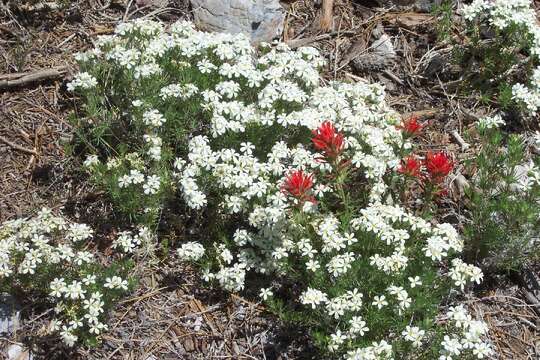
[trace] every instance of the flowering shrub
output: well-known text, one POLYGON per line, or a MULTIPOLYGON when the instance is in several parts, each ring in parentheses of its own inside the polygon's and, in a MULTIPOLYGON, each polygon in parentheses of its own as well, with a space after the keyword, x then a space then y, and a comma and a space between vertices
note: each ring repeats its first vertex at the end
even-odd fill
POLYGON ((512 1, 502 0, 475 0, 470 4, 464 6, 462 10, 463 16, 469 23, 473 38, 470 50, 477 53, 482 62, 481 70, 484 74, 490 86, 499 83, 501 92, 502 102, 507 102, 509 98, 522 105, 528 114, 535 115, 540 107, 540 65, 539 61, 540 49, 540 28, 537 23, 536 13, 531 0, 516 0, 512 1), (533 68, 521 82, 515 83, 511 88, 507 87, 508 77, 515 67, 533 68), (481 33, 488 33, 487 28, 494 33, 492 41, 482 44, 479 37, 481 33), (528 56, 523 59, 518 58, 519 51, 525 52, 528 56))
POLYGON ((11 293, 35 293, 44 294, 50 307, 54 309, 55 317, 51 322, 49 330, 58 331, 65 343, 71 347, 80 339, 94 344, 97 336, 107 329, 104 319, 106 310, 128 290, 129 284, 125 278, 130 267, 130 261, 121 259, 105 267, 99 263, 93 253, 87 250, 94 232, 85 224, 72 223, 61 217, 55 216, 47 209, 42 209, 36 217, 28 219, 20 219, 6 222, 0 225, 0 285, 3 291, 11 293))
MULTIPOLYGON (((198 262, 204 270, 203 277, 232 292, 258 285, 262 299, 285 318, 310 326, 315 341, 326 350, 349 359, 382 359, 413 350, 429 358, 450 358, 468 353, 482 359, 492 351, 485 341, 486 327, 470 317, 463 308, 450 310, 442 327, 435 321, 441 304, 451 287, 462 291, 468 283, 482 281, 481 270, 456 258, 464 246, 452 225, 431 223, 411 213, 398 204, 400 190, 395 185, 402 172, 413 176, 426 172, 430 182, 439 186, 453 165, 445 154, 428 154, 421 168, 406 170, 400 159, 411 149, 411 137, 422 129, 412 121, 399 126, 396 114, 385 104, 383 88, 378 84, 334 82, 320 87, 317 68, 324 63, 314 49, 304 48, 294 52, 282 44, 264 46, 258 54, 243 35, 209 34, 195 31, 188 22, 175 23, 167 33, 156 22, 138 21, 120 25, 113 36, 99 39, 97 48, 80 56, 82 70, 90 75, 78 76, 72 86, 84 96, 87 114, 80 122, 81 135, 94 153, 84 161, 96 181, 106 187, 122 208, 136 218, 141 212, 157 215, 166 200, 182 201, 194 213, 205 211, 210 218, 204 231, 206 240, 184 242, 176 253, 181 259, 198 262)), ((138 220, 156 220, 156 215, 138 220)))
MULTIPOLYGON (((284 110, 297 108, 306 101, 308 92, 319 82, 317 68, 323 62, 313 48, 305 48, 297 52, 286 51, 282 48, 268 49, 266 54, 253 62, 254 51, 247 38, 240 35, 233 36, 224 34, 214 35, 194 31, 190 23, 177 23, 172 26, 170 35, 165 33, 160 22, 137 21, 119 25, 114 36, 100 36, 95 49, 77 56, 82 72, 67 86, 84 94, 87 116, 77 122, 80 139, 94 153, 85 161, 96 181, 106 187, 120 209, 141 221, 151 224, 157 217, 165 199, 169 197, 177 184, 171 177, 173 157, 188 154, 187 142, 192 133, 208 132, 221 138, 224 143, 233 140, 228 134, 229 130, 256 132, 259 125, 279 127, 281 122, 295 120, 285 118, 284 110)), ((188 202, 198 208, 205 205, 206 199, 186 175, 179 185, 188 191, 188 202)), ((275 132, 262 142, 269 144, 281 134, 275 132)))

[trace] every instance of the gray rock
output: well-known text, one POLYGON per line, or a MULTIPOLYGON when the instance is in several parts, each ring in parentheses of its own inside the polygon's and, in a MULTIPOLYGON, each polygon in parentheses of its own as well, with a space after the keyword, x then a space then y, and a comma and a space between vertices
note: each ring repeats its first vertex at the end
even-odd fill
POLYGON ((355 57, 352 62, 352 66, 358 71, 372 71, 384 69, 392 64, 396 57, 396 53, 390 38, 387 34, 382 34, 378 40, 374 41, 367 52, 365 51, 359 56, 355 57))
POLYGON ((6 356, 7 360, 33 360, 33 356, 30 354, 29 350, 24 348, 19 344, 11 344, 8 348, 6 354, 6 356))
POLYGON ((442 0, 417 0, 414 4, 414 8, 416 11, 425 12, 429 12, 433 11, 434 8, 441 5, 442 4, 442 0))
POLYGON ((0 334, 12 334, 19 328, 20 318, 20 306, 12 296, 8 294, 4 293, 0 295, 0 334))
POLYGON ((423 12, 428 12, 432 11, 435 6, 442 4, 442 0, 377 0, 381 6, 388 6, 393 5, 398 7, 396 8, 400 10, 405 9, 412 9, 416 11, 423 12))
POLYGON ((256 43, 261 42, 268 42, 275 38, 280 36, 283 30, 285 15, 283 9, 278 0, 191 0, 195 23, 201 30, 217 32, 225 32, 234 34, 239 33, 244 33, 250 36, 252 42, 256 43))
POLYGON ((162 8, 166 7, 169 3, 169 0, 137 0, 135 1, 138 7, 143 7, 158 8, 162 8))

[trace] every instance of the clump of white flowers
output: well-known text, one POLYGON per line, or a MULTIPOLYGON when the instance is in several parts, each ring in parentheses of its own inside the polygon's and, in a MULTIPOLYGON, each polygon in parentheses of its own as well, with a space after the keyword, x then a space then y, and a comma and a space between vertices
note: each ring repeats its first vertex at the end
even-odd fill
MULTIPOLYGON (((537 63, 540 59, 540 27, 538 24, 536 11, 531 0, 474 0, 471 4, 466 5, 462 8, 462 12, 465 19, 469 21, 477 20, 490 26, 502 32, 515 31, 518 29, 519 37, 527 41, 528 45, 528 50, 537 63)), ((513 85, 512 90, 513 99, 520 103, 522 103, 531 115, 535 115, 540 107, 540 64, 533 70, 529 84, 517 83, 513 85)))
POLYGON ((493 353, 493 349, 482 339, 488 334, 488 328, 485 322, 474 320, 463 305, 459 305, 454 307, 450 307, 446 315, 447 318, 454 327, 455 330, 453 334, 445 335, 442 344, 440 359, 454 359, 461 355, 471 352, 473 356, 479 359, 489 358, 493 353))
MULTIPOLYGON (((391 184, 401 160, 401 151, 413 145, 396 125, 398 116, 386 103, 384 89, 380 84, 332 82, 320 87, 318 68, 325 64, 315 48, 290 49, 284 44, 267 45, 255 50, 244 35, 212 34, 196 31, 189 22, 177 22, 166 32, 159 23, 141 20, 120 26, 114 35, 100 38, 96 48, 83 57, 82 70, 92 71, 96 64, 106 63, 123 80, 109 83, 102 94, 86 94, 88 101, 97 101, 93 96, 107 97, 111 109, 104 121, 111 117, 110 129, 123 128, 128 139, 116 147, 104 164, 91 155, 84 164, 131 215, 161 210, 166 196, 182 203, 194 213, 208 210, 210 227, 201 229, 212 242, 184 242, 176 252, 181 260, 206 262, 203 277, 230 291, 245 290, 249 273, 292 279, 298 284, 298 296, 289 299, 315 320, 329 350, 348 359, 391 358, 401 346, 421 347, 435 330, 424 325, 433 321, 424 317, 436 311, 451 286, 461 290, 469 283, 482 280, 480 269, 454 259, 463 250, 463 242, 452 225, 428 222, 400 206, 391 184)), ((121 233, 114 245, 129 253, 138 240, 132 233, 121 233)), ((278 301, 273 284, 260 289, 260 297, 267 301, 278 301)), ((110 276, 106 286, 123 288, 121 281, 110 276)))
POLYGON ((149 256, 154 256, 155 247, 157 240, 156 236, 147 226, 140 226, 135 234, 131 231, 121 231, 114 240, 111 247, 118 250, 124 254, 133 254, 137 257, 142 258, 149 256))
POLYGON ((48 209, 44 208, 33 218, 8 221, 0 225, 0 282, 5 288, 12 289, 27 290, 31 289, 43 292, 55 306, 53 308, 55 316, 51 321, 50 329, 58 332, 66 345, 73 346, 78 340, 98 335, 108 329, 104 321, 104 312, 127 288, 127 281, 116 275, 106 279, 104 275, 110 270, 100 265, 92 253, 86 249, 93 236, 93 231, 85 224, 72 223, 60 216, 56 216, 48 209))
POLYGON ((200 243, 194 242, 189 242, 183 244, 177 251, 179 257, 183 260, 197 261, 203 256, 205 251, 204 247, 200 243))
POLYGON ((477 125, 480 129, 491 129, 498 128, 505 125, 506 124, 501 115, 500 114, 496 114, 492 116, 487 116, 483 117, 478 120, 477 125))
POLYGON ((70 83, 66 84, 69 91, 74 91, 78 89, 83 89, 85 90, 94 88, 97 84, 97 79, 93 76, 86 72, 80 72, 70 83))

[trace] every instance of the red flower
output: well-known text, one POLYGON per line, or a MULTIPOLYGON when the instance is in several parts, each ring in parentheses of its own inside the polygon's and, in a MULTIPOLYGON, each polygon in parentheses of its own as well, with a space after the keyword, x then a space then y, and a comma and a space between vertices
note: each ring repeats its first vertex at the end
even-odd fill
POLYGON ((288 174, 282 187, 282 191, 289 195, 293 196, 302 202, 308 200, 314 202, 314 197, 308 194, 313 186, 313 174, 305 174, 302 170, 296 170, 288 174))
POLYGON ((454 165, 452 161, 448 157, 445 153, 441 152, 435 154, 429 151, 424 162, 427 170, 430 176, 432 181, 436 183, 441 182, 452 170, 454 165))
POLYGON ((403 121, 402 121, 401 125, 398 126, 399 129, 402 129, 406 136, 413 136, 417 134, 423 129, 424 125, 419 123, 417 117, 413 116, 412 116, 407 119, 403 121))
POLYGON ((315 148, 316 149, 323 152, 326 157, 335 160, 340 154, 344 148, 344 137, 342 133, 337 132, 333 124, 329 121, 325 121, 315 130, 312 131, 313 136, 312 141, 315 148))
POLYGON ((402 163, 398 169, 398 172, 409 176, 416 177, 420 177, 420 173, 422 165, 420 161, 413 155, 410 156, 402 160, 402 163))

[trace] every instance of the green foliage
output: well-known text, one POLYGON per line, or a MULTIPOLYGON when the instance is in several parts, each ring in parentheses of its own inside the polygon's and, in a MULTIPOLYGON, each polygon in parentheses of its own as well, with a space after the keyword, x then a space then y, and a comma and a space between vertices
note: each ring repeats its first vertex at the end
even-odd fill
POLYGON ((453 19, 453 0, 443 0, 440 4, 434 5, 431 11, 433 15, 437 18, 436 27, 437 41, 446 41, 450 39, 452 34, 452 29, 454 24, 453 19))
POLYGON ((54 310, 54 318, 51 322, 50 329, 58 332, 67 345, 72 346, 78 341, 91 345, 98 343, 98 335, 108 327, 103 323, 105 315, 116 303, 127 290, 132 290, 136 282, 128 275, 134 264, 129 258, 112 258, 105 264, 99 261, 86 249, 91 245, 92 230, 84 224, 69 223, 60 217, 53 216, 49 210, 43 208, 35 218, 10 221, 0 224, 0 245, 2 260, 0 267, 0 290, 20 297, 33 299, 33 306, 43 306, 54 310), (118 287, 114 279, 122 281, 118 287), (123 281, 119 276, 129 279, 123 281))
POLYGON ((463 69, 463 86, 461 90, 478 92, 483 103, 497 106, 504 110, 517 111, 526 116, 535 113, 537 96, 535 81, 529 81, 530 77, 534 77, 538 63, 535 34, 539 26, 534 22, 535 14, 534 9, 526 2, 487 2, 483 4, 478 0, 462 8, 462 13, 465 20, 463 24, 463 34, 455 45, 458 50, 454 52, 456 61, 463 69))
POLYGON ((474 173, 471 185, 466 191, 468 201, 468 222, 464 230, 469 257, 489 268, 500 271, 518 270, 538 259, 540 252, 540 248, 536 243, 540 235, 540 185, 538 181, 538 157, 529 160, 523 140, 519 135, 507 135, 495 128, 479 128, 481 148, 477 157, 468 161, 468 171, 474 173))

